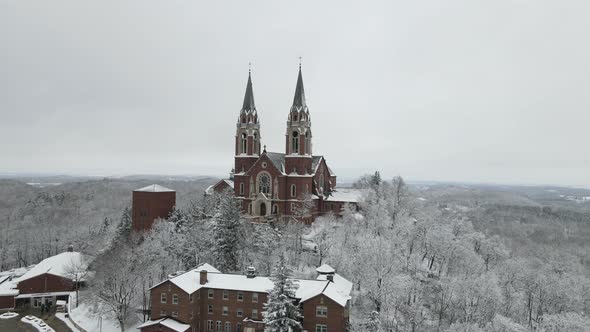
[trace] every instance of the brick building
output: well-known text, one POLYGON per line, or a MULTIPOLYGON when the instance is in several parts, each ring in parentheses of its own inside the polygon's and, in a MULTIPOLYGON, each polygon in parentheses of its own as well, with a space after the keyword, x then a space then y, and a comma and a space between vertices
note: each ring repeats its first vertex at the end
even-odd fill
MULTIPOLYGON (((253 218, 263 219, 274 216, 294 216, 309 221, 318 215, 330 212, 339 214, 345 203, 356 204, 360 195, 338 195, 337 176, 328 165, 325 157, 313 154, 311 119, 305 96, 301 67, 300 65, 293 102, 287 117, 284 153, 270 152, 261 147, 261 128, 259 115, 254 100, 251 73, 249 73, 244 101, 238 117, 235 139, 235 149, 234 166, 230 178, 235 196, 241 199, 243 211, 253 218), (311 214, 301 215, 304 210, 310 210, 311 214)), ((223 179, 211 188, 224 188, 223 179)))
MULTIPOLYGON (((195 269, 175 275, 151 288, 151 319, 140 326, 142 332, 162 331, 169 332, 208 332, 212 331, 231 332, 262 332, 264 328, 262 313, 264 304, 267 300, 268 291, 273 288, 273 283, 269 278, 256 276, 254 270, 248 271, 247 275, 224 274, 208 264, 204 264, 195 269)), ((349 318, 350 294, 352 290, 352 283, 336 273, 331 267, 324 265, 318 269, 319 277, 314 280, 295 280, 299 287, 295 295, 304 315, 302 322, 303 331, 311 332, 346 331, 349 318)))
POLYGON ((21 275, 9 275, 0 277, 0 309, 4 309, 28 307, 40 307, 42 303, 46 303, 50 301, 55 304, 57 300, 63 300, 68 301, 70 294, 76 290, 76 283, 82 284, 86 281, 81 278, 87 266, 87 258, 79 252, 75 252, 69 251, 47 258, 37 264, 21 275))
POLYGON ((132 196, 132 223, 134 231, 142 231, 151 229, 153 224, 156 219, 162 219, 167 218, 174 208, 176 204, 176 193, 175 191, 156 184, 154 184, 140 189, 134 190, 132 196))

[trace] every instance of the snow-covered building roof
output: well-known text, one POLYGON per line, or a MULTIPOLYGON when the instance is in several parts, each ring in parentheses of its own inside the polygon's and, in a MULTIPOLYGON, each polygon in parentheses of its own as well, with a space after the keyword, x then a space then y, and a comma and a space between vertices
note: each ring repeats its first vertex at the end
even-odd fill
POLYGON ((336 272, 334 268, 327 264, 324 264, 317 268, 316 267, 316 272, 317 272, 321 274, 332 274, 336 272))
MULTIPOLYGON (((340 275, 334 272, 333 277, 333 282, 332 282, 339 290, 342 294, 344 294, 349 295, 352 291, 353 287, 353 283, 340 275)), ((328 275, 324 274, 320 274, 317 278, 317 280, 327 281, 328 279, 328 275)))
POLYGON ((188 331, 191 327, 190 325, 179 322, 171 318, 164 318, 156 320, 151 320, 147 321, 139 326, 138 325, 138 329, 140 329, 151 326, 156 325, 161 325, 166 327, 174 331, 179 332, 183 332, 188 331))
POLYGON ((82 270, 86 268, 88 264, 86 257, 82 254, 78 252, 64 252, 57 255, 47 258, 40 262, 18 279, 21 281, 26 280, 46 273, 66 278, 72 278, 72 267, 76 267, 77 270, 82 270))
POLYGON ((227 179, 223 179, 214 184, 209 186, 205 191, 205 194, 210 195, 211 195, 215 192, 215 188, 219 185, 223 183, 227 185, 229 187, 233 189, 234 187, 234 181, 232 180, 227 179))
POLYGON ((134 191, 141 192, 175 192, 175 190, 170 189, 157 184, 153 184, 139 189, 137 189, 134 191))
POLYGON ((331 194, 323 199, 326 201, 340 202, 351 203, 357 203, 362 200, 362 199, 367 193, 366 189, 342 188, 336 188, 330 193, 331 194))
MULTIPOLYGON (((211 265, 207 264, 203 264, 197 268, 164 281, 152 287, 152 289, 168 281, 173 283, 187 293, 191 294, 202 288, 220 289, 242 291, 266 293, 272 289, 274 284, 270 278, 257 276, 249 279, 246 275, 230 274, 221 273, 211 265), (203 285, 200 284, 200 271, 207 270, 207 282, 203 285)), ((336 274, 339 278, 335 278, 333 282, 319 277, 315 280, 299 279, 294 280, 298 287, 294 296, 302 302, 306 301, 318 295, 323 294, 343 307, 350 298, 350 292, 352 289, 352 283, 340 276, 336 274)))
POLYGON ((17 289, 16 288, 17 279, 13 279, 12 277, 7 275, 7 276, 0 277, 0 296, 15 296, 19 294, 19 290, 17 289))

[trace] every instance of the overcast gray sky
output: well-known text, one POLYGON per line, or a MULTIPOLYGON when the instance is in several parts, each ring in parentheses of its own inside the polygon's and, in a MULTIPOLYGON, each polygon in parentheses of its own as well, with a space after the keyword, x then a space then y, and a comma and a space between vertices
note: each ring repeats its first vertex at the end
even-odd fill
POLYGON ((251 60, 256 105, 261 118, 262 140, 269 150, 283 152, 286 117, 294 94, 299 56, 303 56, 303 75, 314 135, 314 153, 323 154, 339 176, 349 178, 379 168, 386 177, 399 174, 411 180, 434 180, 541 184, 590 185, 590 43, 589 1, 494 0, 396 1, 120 1, 40 1, 0 0, 0 172, 36 172, 113 175, 132 174, 227 174, 233 162, 235 124, 242 101, 251 60))

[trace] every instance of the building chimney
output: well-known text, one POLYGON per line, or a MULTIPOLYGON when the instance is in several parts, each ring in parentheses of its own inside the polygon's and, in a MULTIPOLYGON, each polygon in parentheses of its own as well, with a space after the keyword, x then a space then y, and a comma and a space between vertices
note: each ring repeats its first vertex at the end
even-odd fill
POLYGON ((73 252, 74 250, 74 249, 73 245, 69 245, 67 248, 67 252, 73 252))
POLYGON ((334 282, 334 274, 327 274, 326 277, 329 282, 334 282))
POLYGON ((256 276, 256 270, 253 266, 249 266, 247 269, 247 278, 255 278, 256 276))
POLYGON ((201 270, 200 273, 200 284, 203 285, 207 283, 208 282, 207 277, 207 270, 201 270))

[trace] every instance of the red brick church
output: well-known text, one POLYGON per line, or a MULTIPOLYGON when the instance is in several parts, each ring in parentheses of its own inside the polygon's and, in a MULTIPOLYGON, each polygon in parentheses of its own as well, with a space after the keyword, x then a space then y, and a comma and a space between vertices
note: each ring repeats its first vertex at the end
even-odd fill
POLYGON ((255 105, 251 74, 249 73, 243 104, 237 121, 235 140, 235 163, 229 180, 222 180, 208 189, 207 193, 219 192, 232 187, 235 196, 242 200, 244 213, 254 218, 295 216, 309 221, 319 215, 331 212, 339 215, 345 203, 355 204, 361 193, 348 189, 336 189, 337 179, 335 174, 328 165, 323 155, 313 155, 313 136, 310 113, 306 100, 300 64, 293 102, 287 116, 284 153, 266 151, 266 146, 262 147, 261 138, 261 124, 259 115, 255 105))

